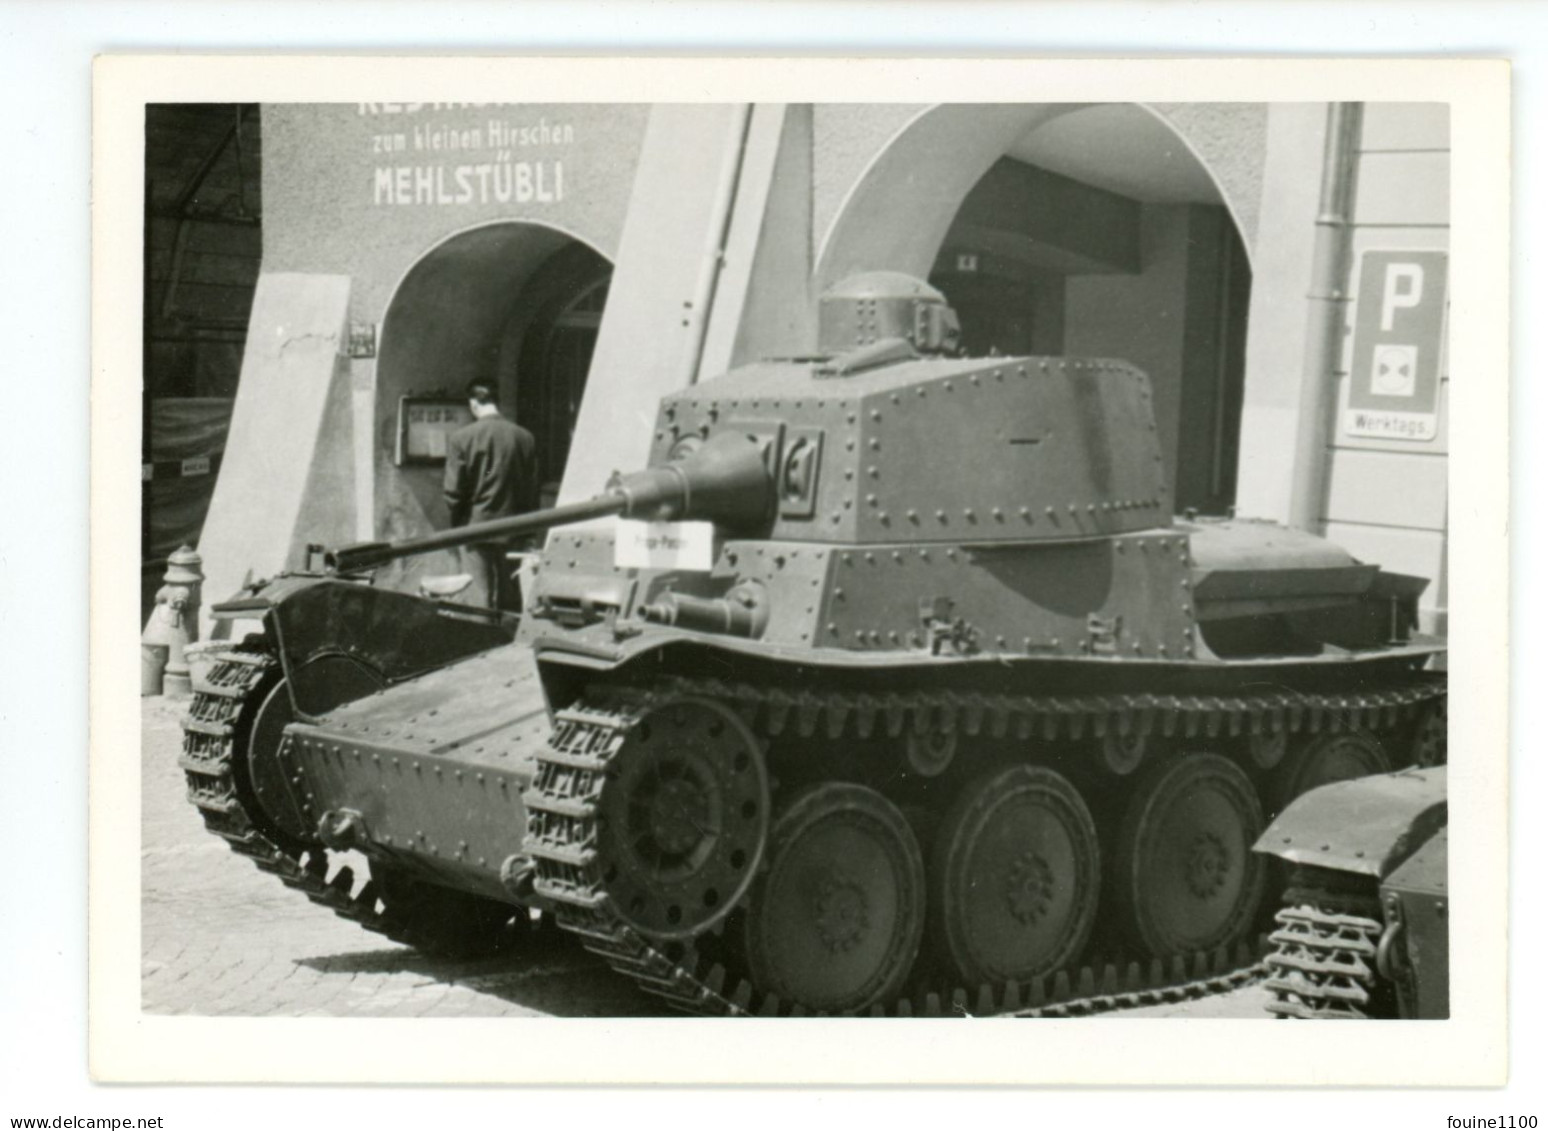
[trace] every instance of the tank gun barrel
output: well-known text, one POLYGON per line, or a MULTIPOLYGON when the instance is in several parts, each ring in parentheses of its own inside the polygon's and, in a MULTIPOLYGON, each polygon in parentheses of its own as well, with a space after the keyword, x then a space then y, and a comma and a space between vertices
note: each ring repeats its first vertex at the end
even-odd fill
POLYGON ((774 485, 762 445, 744 434, 724 433, 713 437, 681 460, 614 479, 602 494, 584 501, 398 541, 357 543, 327 551, 324 560, 329 571, 344 573, 368 570, 405 557, 466 545, 499 541, 609 515, 655 520, 704 520, 745 530, 765 520, 773 507, 774 485))

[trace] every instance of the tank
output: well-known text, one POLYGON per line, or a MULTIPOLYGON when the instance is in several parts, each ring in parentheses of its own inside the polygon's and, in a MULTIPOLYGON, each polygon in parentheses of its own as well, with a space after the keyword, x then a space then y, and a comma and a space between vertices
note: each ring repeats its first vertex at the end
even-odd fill
POLYGON ((1266 986, 1274 996, 1266 1008, 1277 1017, 1298 1019, 1449 1018, 1449 899, 1447 888, 1446 768, 1433 766, 1324 785, 1296 799, 1267 829, 1254 850, 1283 862, 1288 875, 1266 959, 1266 986))
POLYGON ((1243 966, 1264 905, 1266 859, 1250 851, 1268 819, 1313 786, 1409 764, 1445 745, 1443 643, 1416 634, 1421 580, 1385 571, 1313 536, 1259 520, 1173 515, 1146 376, 1121 360, 955 357, 956 320, 937 290, 898 275, 851 279, 821 301, 817 355, 750 365, 661 400, 647 467, 572 506, 405 542, 338 547, 315 576, 281 578, 214 614, 264 616, 265 633, 222 655, 194 705, 184 757, 193 797, 217 833, 320 904, 413 944, 500 949, 549 921, 638 983, 684 1010, 716 1014, 1017 1012, 1059 999, 1118 1001, 1243 966), (521 624, 370 587, 368 571, 408 553, 551 529, 521 624), (329 860, 348 850, 370 862, 365 885, 329 860))

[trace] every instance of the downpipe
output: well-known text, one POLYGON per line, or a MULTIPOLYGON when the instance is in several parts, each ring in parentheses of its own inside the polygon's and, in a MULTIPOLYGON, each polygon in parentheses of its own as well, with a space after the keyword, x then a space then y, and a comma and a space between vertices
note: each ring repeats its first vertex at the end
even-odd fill
POLYGON ((737 105, 735 123, 715 193, 711 228, 713 241, 704 258, 696 284, 688 319, 688 350, 680 385, 686 387, 697 383, 708 333, 710 311, 723 265, 735 202, 738 193, 752 119, 753 104, 747 103, 737 105))
POLYGON ((1364 103, 1340 102, 1328 106, 1323 172, 1314 245, 1311 285, 1308 295, 1308 317, 1289 517, 1290 527, 1320 535, 1326 498, 1329 465, 1328 446, 1334 433, 1337 409, 1337 377, 1343 340, 1352 248, 1352 228, 1364 103))

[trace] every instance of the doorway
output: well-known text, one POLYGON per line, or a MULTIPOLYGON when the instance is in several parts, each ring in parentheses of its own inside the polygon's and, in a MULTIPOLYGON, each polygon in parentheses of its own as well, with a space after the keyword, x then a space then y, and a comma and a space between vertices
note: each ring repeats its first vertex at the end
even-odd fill
MULTIPOLYGON (((501 412, 535 434, 545 503, 552 501, 562 476, 606 298, 612 264, 585 241, 544 224, 511 221, 482 226, 449 237, 422 256, 400 281, 383 318, 376 369, 371 450, 360 455, 374 470, 374 537, 392 541, 446 528, 449 520, 442 495, 442 468, 431 461, 402 466, 395 457, 400 401, 405 397, 440 397, 459 402, 469 382, 482 379, 498 387, 501 412)), ((384 571, 381 580, 395 588, 412 589, 421 575, 455 571, 455 554, 444 552, 408 559, 384 571)))

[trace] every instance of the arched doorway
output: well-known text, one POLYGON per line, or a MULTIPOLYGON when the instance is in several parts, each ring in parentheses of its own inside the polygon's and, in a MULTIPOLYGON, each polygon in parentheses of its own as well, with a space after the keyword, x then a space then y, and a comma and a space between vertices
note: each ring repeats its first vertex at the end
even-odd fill
MULTIPOLYGON (((448 519, 442 496, 441 467, 435 462, 402 463, 396 455, 399 405, 404 397, 445 397, 456 402, 473 379, 495 382, 502 412, 532 431, 537 441, 545 501, 551 501, 561 478, 611 276, 611 263, 587 243, 548 225, 513 221, 481 226, 450 237, 422 256, 400 281, 384 315, 376 370, 375 425, 375 531, 378 538, 398 539, 446 527, 448 519)), ((400 563, 383 580, 396 588, 412 588, 420 575, 455 569, 454 555, 434 554, 400 563)))
POLYGON ((1251 268, 1232 200, 1180 131, 1161 113, 1136 103, 1071 105, 939 106, 920 114, 881 151, 856 185, 822 243, 817 282, 824 287, 857 270, 888 268, 926 277, 944 291, 961 318, 965 349, 972 354, 1055 354, 1123 358, 1148 372, 1154 389, 1157 423, 1177 508, 1220 514, 1234 506, 1251 268))

